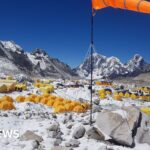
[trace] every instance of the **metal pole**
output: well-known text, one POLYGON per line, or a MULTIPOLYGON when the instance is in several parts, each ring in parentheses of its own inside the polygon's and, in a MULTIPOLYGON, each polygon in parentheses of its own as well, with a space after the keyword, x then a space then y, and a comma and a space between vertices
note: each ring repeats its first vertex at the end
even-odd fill
POLYGON ((93 117, 92 119, 93 108, 92 110, 93 104, 93 99, 92 101, 93 95, 92 96, 93 88, 93 84, 92 86, 93 82, 93 43, 94 45, 93 38, 93 18, 94 20, 93 15, 92 0, 91 1, 91 78, 90 83, 91 97, 90 104, 91 108, 90 113, 90 125, 92 125, 93 120, 92 122, 93 117))

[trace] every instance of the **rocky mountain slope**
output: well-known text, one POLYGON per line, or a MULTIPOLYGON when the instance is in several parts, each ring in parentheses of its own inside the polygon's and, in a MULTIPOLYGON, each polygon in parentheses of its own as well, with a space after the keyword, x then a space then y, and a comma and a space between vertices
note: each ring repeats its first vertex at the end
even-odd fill
MULTIPOLYGON (((43 50, 41 49, 37 49, 31 52, 32 53, 26 52, 20 46, 16 44, 12 41, 0 41, 0 69, 1 73, 8 75, 8 74, 12 74, 14 75, 19 74, 23 74, 36 77, 42 77, 63 78, 70 78, 76 76, 77 76, 85 78, 89 78, 90 76, 90 57, 87 57, 87 59, 81 65, 76 68, 72 70, 67 64, 65 64, 57 59, 50 56, 43 50)), ((145 73, 150 72, 150 64, 146 63, 143 57, 137 54, 130 60, 125 64, 121 63, 121 62, 118 58, 114 57, 108 57, 101 55, 97 53, 93 53, 93 64, 94 68, 93 73, 95 79, 97 78, 110 77, 108 78, 136 76, 142 73, 145 73)))
POLYGON ((38 49, 37 49, 30 53, 24 51, 20 46, 16 44, 12 41, 0 41, 0 69, 1 73, 8 74, 24 74, 32 76, 54 77, 57 78, 70 78, 74 75, 70 67, 57 59, 50 57, 44 50, 38 49))
MULTIPOLYGON (((94 53, 93 56, 93 74, 94 78, 101 78, 106 77, 113 78, 117 77, 136 76, 142 73, 150 72, 150 64, 146 63, 143 57, 137 54, 130 60, 125 64, 122 63, 118 58, 114 57, 108 57, 101 55, 97 53, 94 53)), ((84 77, 89 78, 90 76, 90 71, 91 71, 90 67, 91 61, 90 57, 86 57, 88 58, 80 65, 76 68, 74 70, 80 77, 84 77)))

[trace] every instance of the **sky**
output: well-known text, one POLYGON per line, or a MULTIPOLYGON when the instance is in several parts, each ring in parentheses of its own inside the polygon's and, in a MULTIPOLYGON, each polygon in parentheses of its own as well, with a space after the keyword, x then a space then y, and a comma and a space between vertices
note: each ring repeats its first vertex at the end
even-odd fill
MULTIPOLYGON (((89 0, 1 0, 0 16, 0 40, 11 40, 20 45, 23 49, 27 51, 31 51, 37 48, 43 49, 51 56, 57 58, 66 63, 70 65, 72 68, 77 66, 82 63, 85 58, 88 48, 90 44, 90 23, 91 9, 90 11, 91 1, 89 0)), ((97 11, 96 15, 94 18, 94 43, 97 52, 103 55, 110 56, 115 56, 119 58, 122 62, 126 62, 128 60, 133 57, 134 54, 139 54, 143 56, 146 61, 150 62, 150 15, 117 9, 110 8, 107 8, 97 11)))

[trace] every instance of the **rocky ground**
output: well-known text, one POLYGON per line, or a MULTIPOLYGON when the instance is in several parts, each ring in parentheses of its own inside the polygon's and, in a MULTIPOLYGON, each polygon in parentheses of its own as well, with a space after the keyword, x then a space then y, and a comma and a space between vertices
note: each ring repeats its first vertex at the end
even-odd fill
MULTIPOLYGON (((78 150, 132 150, 150 150, 150 117, 140 111, 138 107, 145 106, 150 106, 150 102, 136 101, 131 100, 115 101, 109 97, 109 100, 98 101, 94 94, 93 113, 93 122, 90 126, 90 111, 83 113, 67 113, 55 114, 52 109, 48 107, 41 104, 36 104, 27 102, 21 103, 14 102, 16 109, 9 111, 0 111, 0 129, 8 130, 12 129, 19 130, 19 138, 1 138, 0 143, 0 149, 3 150, 69 150, 73 149, 78 150)), ((60 96, 64 96, 76 99, 84 98, 88 101, 90 100, 89 89, 85 88, 77 88, 59 89, 55 90, 55 94, 60 96)), ((34 93, 37 90, 33 89, 29 89, 29 91, 22 92, 21 95, 26 95, 30 92, 34 93)), ((9 95, 15 98, 15 97, 21 93, 16 92, 9 95)), ((98 87, 94 87, 95 89, 98 87)))

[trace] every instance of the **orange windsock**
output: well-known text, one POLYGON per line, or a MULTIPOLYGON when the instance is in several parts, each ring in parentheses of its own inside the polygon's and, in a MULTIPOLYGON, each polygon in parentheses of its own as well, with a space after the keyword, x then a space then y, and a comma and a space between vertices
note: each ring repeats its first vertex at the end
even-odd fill
POLYGON ((139 12, 146 13, 150 14, 150 2, 149 2, 145 0, 92 0, 92 3, 93 9, 98 10, 106 7, 110 7, 123 9, 139 12))

